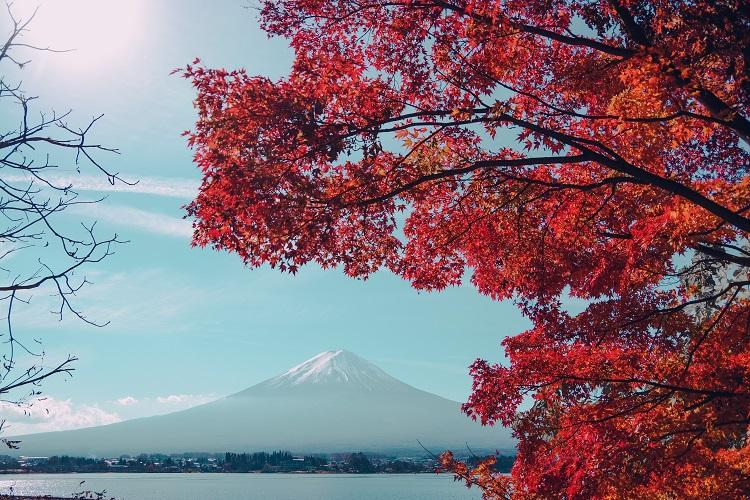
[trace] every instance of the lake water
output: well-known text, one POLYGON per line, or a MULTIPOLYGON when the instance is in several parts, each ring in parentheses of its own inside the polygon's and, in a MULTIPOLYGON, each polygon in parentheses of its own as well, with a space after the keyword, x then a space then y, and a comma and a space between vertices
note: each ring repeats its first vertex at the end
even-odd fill
POLYGON ((65 496, 84 489, 95 491, 107 490, 107 497, 128 500, 374 500, 476 500, 482 497, 476 487, 469 490, 461 483, 453 482, 452 476, 427 474, 361 475, 338 474, 334 475, 256 474, 120 474, 102 473, 98 474, 58 474, 0 475, 0 494, 8 492, 11 486, 16 494, 43 495, 47 494, 65 496), (78 484, 85 480, 83 487, 78 484))

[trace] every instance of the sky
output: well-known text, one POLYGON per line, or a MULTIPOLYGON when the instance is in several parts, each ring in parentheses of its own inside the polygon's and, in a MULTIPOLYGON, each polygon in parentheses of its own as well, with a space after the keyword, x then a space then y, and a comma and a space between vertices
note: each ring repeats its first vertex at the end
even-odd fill
MULTIPOLYGON (((181 207, 190 201, 199 184, 199 174, 182 134, 195 120, 190 83, 171 72, 198 57, 209 67, 244 68, 250 73, 279 78, 287 72, 292 58, 284 39, 269 39, 258 27, 257 12, 241 0, 17 0, 13 9, 22 17, 41 7, 25 39, 34 44, 73 51, 27 53, 31 62, 21 72, 6 65, 0 74, 21 81, 28 94, 37 95, 36 110, 73 110, 68 122, 85 125, 92 116, 105 114, 92 131, 93 140, 121 151, 97 156, 106 167, 138 185, 111 187, 94 169, 83 166, 79 174, 72 162, 56 176, 71 181, 85 198, 107 197, 103 202, 70 211, 68 224, 94 219, 101 234, 116 233, 130 243, 118 246, 116 254, 84 271, 91 284, 82 290, 75 303, 90 318, 111 323, 98 329, 68 316, 61 321, 50 313, 50 299, 43 291, 30 295, 31 302, 13 313, 16 335, 42 339, 49 363, 70 353, 78 357, 74 377, 50 379, 43 386, 46 399, 25 413, 22 409, 0 408, 12 434, 88 426, 179 410, 233 393, 278 374, 322 351, 343 348, 362 356, 408 384, 457 401, 465 401, 472 387, 467 367, 475 358, 502 361, 501 340, 530 326, 511 303, 490 301, 467 284, 438 293, 419 293, 389 272, 380 272, 364 282, 348 278, 339 270, 324 270, 310 265, 293 277, 268 268, 248 269, 236 256, 190 246, 191 227, 181 207)), ((3 110, 0 126, 15 126, 12 115, 3 110)), ((2 13, 0 31, 7 34, 8 18, 2 13)))

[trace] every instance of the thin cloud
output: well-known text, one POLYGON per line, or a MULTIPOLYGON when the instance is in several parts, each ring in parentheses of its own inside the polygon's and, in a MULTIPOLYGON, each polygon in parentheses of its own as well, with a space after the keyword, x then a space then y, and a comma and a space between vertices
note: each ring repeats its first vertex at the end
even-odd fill
POLYGON ((121 405, 122 406, 129 406, 133 405, 138 404, 139 400, 131 396, 125 396, 127 397, 120 398, 116 400, 117 404, 121 405))
POLYGON ((163 396, 137 398, 131 395, 114 400, 106 401, 101 404, 93 403, 75 403, 70 399, 62 400, 49 396, 39 398, 24 405, 15 405, 8 403, 0 403, 0 413, 6 422, 3 428, 4 436, 16 436, 35 433, 68 430, 112 424, 135 418, 149 417, 183 410, 213 401, 219 397, 215 394, 171 394, 163 396))
POLYGON ((215 396, 200 394, 174 394, 166 396, 158 396, 156 399, 159 404, 173 404, 190 406, 194 406, 206 403, 216 399, 215 396))
POLYGON ((191 223, 183 219, 154 212, 123 205, 108 205, 104 203, 71 207, 68 212, 84 215, 110 223, 135 228, 156 234, 185 238, 191 238, 193 230, 191 223))
MULTIPOLYGON (((72 186, 74 190, 79 191, 111 192, 124 193, 144 194, 185 199, 192 199, 198 194, 199 181, 193 179, 179 178, 142 177, 134 180, 135 184, 130 185, 123 182, 117 181, 114 185, 109 182, 105 176, 77 175, 52 175, 44 177, 52 184, 59 187, 72 186)), ((30 182, 31 178, 23 175, 11 175, 4 178, 5 182, 30 182)))
MULTIPOLYGON (((76 294, 76 305, 88 318, 101 323, 109 321, 106 332, 133 332, 154 330, 169 332, 185 331, 189 324, 183 319, 198 310, 205 318, 220 300, 223 284, 216 284, 197 287, 193 281, 171 274, 167 270, 156 268, 132 270, 127 272, 112 272, 90 268, 85 275, 92 284, 84 287, 76 294)), ((67 314, 61 323, 58 317, 50 312, 59 306, 58 299, 52 295, 54 288, 46 288, 33 296, 29 304, 21 303, 14 307, 14 317, 19 328, 41 330, 52 328, 78 331, 83 327, 79 319, 67 314)), ((140 402, 145 403, 144 398, 139 397, 140 402)), ((86 331, 97 330, 92 327, 86 331)))
POLYGON ((118 422, 123 419, 116 412, 109 412, 95 405, 82 404, 77 406, 70 399, 60 400, 50 397, 33 401, 31 406, 20 406, 4 403, 0 407, 7 421, 5 431, 9 435, 20 435, 33 433, 66 430, 105 425, 118 422))

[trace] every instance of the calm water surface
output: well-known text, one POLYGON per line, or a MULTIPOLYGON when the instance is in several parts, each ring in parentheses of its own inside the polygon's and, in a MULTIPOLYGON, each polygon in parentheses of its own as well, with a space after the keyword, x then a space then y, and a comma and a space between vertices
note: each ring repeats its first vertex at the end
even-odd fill
POLYGON ((413 475, 345 475, 233 474, 103 474, 62 474, 0 475, 0 493, 7 493, 11 486, 16 494, 55 495, 70 495, 82 488, 97 491, 106 489, 109 497, 128 500, 341 500, 476 500, 482 497, 476 488, 468 490, 460 483, 454 483, 451 476, 426 474, 413 475), (85 480, 81 488, 78 483, 85 480))

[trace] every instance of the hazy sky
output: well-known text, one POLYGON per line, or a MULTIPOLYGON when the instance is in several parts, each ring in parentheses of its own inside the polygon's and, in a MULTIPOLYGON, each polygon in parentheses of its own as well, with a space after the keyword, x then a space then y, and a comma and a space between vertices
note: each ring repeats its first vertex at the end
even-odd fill
MULTIPOLYGON (((114 256, 86 272, 93 284, 80 295, 79 304, 91 318, 112 321, 102 330, 71 320, 60 323, 52 316, 44 293, 37 293, 28 307, 16 313, 16 334, 42 339, 50 360, 72 353, 80 358, 74 378, 49 381, 44 387, 52 413, 26 418, 5 412, 17 432, 97 424, 179 409, 241 390, 327 349, 345 348, 365 357, 396 377, 419 388, 463 402, 471 389, 466 367, 477 357, 501 360, 500 340, 528 326, 511 303, 495 303, 466 286, 435 294, 417 293, 406 283, 384 271, 365 282, 348 279, 339 271, 310 267, 293 277, 268 269, 247 270, 236 256, 190 248, 190 227, 181 210, 197 187, 199 175, 180 132, 191 127, 194 117, 190 84, 169 72, 199 56, 207 66, 244 67, 250 73, 279 77, 287 71, 291 58, 284 40, 269 40, 257 27, 256 13, 239 0, 49 0, 45 1, 19 0, 15 9, 22 14, 39 3, 41 10, 26 39, 38 44, 78 50, 62 54, 42 53, 28 54, 34 61, 19 73, 6 66, 2 72, 22 79, 28 93, 38 95, 37 110, 74 110, 70 122, 83 125, 95 113, 105 115, 93 132, 95 141, 121 149, 121 156, 99 156, 109 168, 130 179, 141 179, 138 187, 112 192, 92 169, 64 172, 92 198, 110 193, 102 204, 70 216, 71 224, 82 217, 99 219, 100 235, 115 232, 131 241, 114 256)), ((2 15, 2 33, 7 32, 7 19, 2 15)), ((4 129, 12 117, 0 117, 4 129)))

